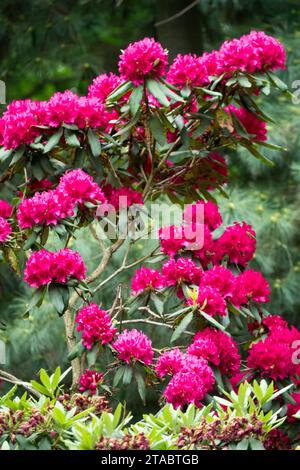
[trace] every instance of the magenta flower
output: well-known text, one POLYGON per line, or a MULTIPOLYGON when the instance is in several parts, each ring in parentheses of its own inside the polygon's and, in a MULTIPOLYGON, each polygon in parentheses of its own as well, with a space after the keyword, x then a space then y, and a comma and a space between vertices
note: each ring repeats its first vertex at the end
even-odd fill
POLYGON ((36 225, 56 225, 60 219, 63 219, 74 214, 74 201, 69 195, 64 192, 57 190, 49 190, 51 191, 36 192, 33 197, 27 199, 23 199, 20 204, 17 211, 17 218, 19 226, 23 229, 30 228, 36 225))
POLYGON ((209 286, 218 290, 224 299, 230 299, 234 296, 236 289, 236 279, 232 272, 228 269, 223 266, 216 265, 210 269, 204 271, 202 278, 203 285, 209 286))
POLYGON ((236 375, 240 371, 241 363, 241 358, 238 351, 238 347, 234 340, 227 334, 214 328, 205 328, 204 330, 199 332, 195 335, 193 343, 188 347, 188 353, 204 359, 219 368, 221 373, 229 377, 236 375))
POLYGON ((3 200, 0 199, 0 217, 6 219, 10 217, 11 217, 13 209, 13 208, 7 201, 3 200))
POLYGON ((161 251, 169 255, 169 256, 173 256, 184 248, 186 244, 186 241, 184 237, 184 226, 175 227, 177 226, 166 226, 159 229, 159 237, 161 245, 161 251))
POLYGON ((218 315, 222 316, 226 316, 227 312, 226 307, 226 302, 217 289, 201 284, 198 290, 198 294, 195 302, 192 298, 187 299, 187 304, 192 306, 196 305, 199 310, 204 312, 209 315, 213 316, 218 315))
POLYGON ((162 378, 167 375, 174 375, 182 369, 184 362, 185 354, 181 352, 178 348, 175 348, 170 350, 163 353, 159 358, 156 364, 156 370, 158 377, 162 378))
POLYGON ((249 135, 253 136, 253 139, 260 141, 267 141, 267 132, 266 123, 257 118, 254 114, 243 108, 237 108, 233 105, 229 105, 226 109, 226 113, 227 112, 235 114, 238 119, 249 135))
POLYGON ((143 83, 145 78, 161 78, 165 73, 168 62, 168 52, 162 48, 162 46, 152 38, 146 38, 142 40, 131 44, 121 53, 119 64, 119 72, 123 79, 132 81, 137 86, 143 83))
POLYGON ((212 231, 216 230, 222 223, 222 218, 220 214, 219 209, 217 205, 210 201, 206 202, 200 200, 195 203, 187 205, 184 212, 184 221, 187 223, 195 223, 204 224, 212 231), (203 207, 203 212, 199 209, 203 207))
POLYGON ((163 288, 165 285, 164 279, 158 271, 154 269, 142 267, 136 271, 131 283, 131 287, 132 295, 137 295, 145 291, 149 292, 155 290, 163 288))
POLYGON ((202 268, 198 267, 195 262, 188 258, 181 257, 176 260, 172 258, 170 260, 163 264, 162 270, 162 274, 165 280, 167 285, 179 285, 183 283, 195 284, 199 284, 203 273, 202 268))
POLYGON ((6 242, 8 238, 12 231, 11 227, 9 223, 5 218, 1 217, 0 218, 0 243, 6 242))
POLYGON ((112 93, 112 91, 120 85, 121 81, 120 77, 112 73, 107 74, 102 74, 96 77, 92 82, 88 89, 88 98, 97 98, 101 103, 105 103, 106 99, 107 99, 108 95, 112 93))
POLYGON ((172 377, 164 392, 167 402, 171 403, 175 409, 183 406, 192 403, 199 407, 206 394, 212 390, 215 381, 212 369, 208 365, 206 361, 187 354, 185 357, 184 367, 172 377))
POLYGON ((80 386, 79 390, 85 392, 83 391, 88 391, 90 395, 95 395, 97 391, 98 386, 103 382, 104 378, 104 374, 102 373, 97 372, 93 370, 86 369, 84 373, 81 375, 80 380, 80 386))
POLYGON ((154 354, 152 347, 152 342, 145 334, 140 331, 134 329, 129 331, 125 330, 119 335, 117 339, 113 344, 113 348, 117 351, 117 355, 118 359, 130 364, 131 361, 140 361, 149 366, 152 363, 154 354))
POLYGON ((110 317, 106 311, 101 310, 96 304, 92 303, 87 306, 82 308, 78 313, 76 317, 77 331, 82 331, 83 344, 87 349, 91 349, 95 342, 99 342, 103 345, 110 343, 113 339, 118 329, 112 327, 112 321, 110 317))
POLYGON ((209 81, 207 70, 205 65, 203 61, 198 57, 194 54, 188 54, 184 55, 178 54, 171 66, 169 70, 166 78, 168 82, 181 88, 188 86, 192 88, 199 86, 201 87, 208 83, 209 81))
POLYGON ((231 226, 227 227, 222 235, 215 241, 214 248, 216 252, 216 258, 221 261, 226 256, 229 262, 238 264, 242 266, 246 266, 248 262, 252 259, 255 252, 256 244, 256 236, 255 232, 250 225, 248 225, 243 221, 241 225, 236 222, 231 226))
POLYGON ((290 328, 281 323, 276 318, 275 322, 268 320, 272 325, 268 334, 265 338, 257 342, 253 343, 249 351, 247 362, 248 367, 257 371, 260 375, 269 377, 273 380, 283 380, 287 378, 294 380, 299 380, 299 376, 300 370, 300 365, 293 361, 293 356, 295 352, 294 342, 300 341, 300 333, 296 328, 292 327, 290 328))
POLYGON ((80 169, 75 169, 65 173, 61 179, 57 188, 58 190, 72 198, 75 204, 78 203, 82 204, 86 202, 90 202, 96 204, 97 202, 103 203, 107 202, 102 190, 89 174, 80 169))
POLYGON ((239 275, 236 280, 236 292, 234 298, 234 300, 237 305, 246 304, 251 300, 255 302, 264 303, 269 301, 270 291, 269 284, 260 272, 256 272, 252 269, 248 269, 239 275))
POLYGON ((78 252, 66 248, 60 250, 57 252, 50 252, 44 249, 33 253, 27 262, 24 274, 24 280, 32 287, 38 288, 51 282, 55 282, 65 284, 70 279, 82 280, 85 278, 86 268, 82 259, 78 252))

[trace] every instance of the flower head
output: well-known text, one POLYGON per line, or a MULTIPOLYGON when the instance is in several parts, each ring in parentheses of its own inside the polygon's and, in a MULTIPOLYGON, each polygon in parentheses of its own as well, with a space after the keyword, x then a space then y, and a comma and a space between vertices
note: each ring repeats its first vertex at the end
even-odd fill
POLYGON ((8 221, 2 217, 0 217, 0 243, 5 242, 12 231, 11 227, 8 221))
POLYGON ((105 103, 106 99, 111 92, 120 85, 121 81, 120 77, 112 73, 109 74, 102 74, 96 77, 91 84, 88 89, 88 97, 91 98, 91 97, 96 98, 102 103, 105 103))
POLYGON ((118 359, 130 364, 131 361, 140 361, 149 366, 152 362, 154 353, 152 347, 152 342, 145 334, 140 331, 134 329, 132 330, 125 330, 118 336, 117 340, 113 343, 113 347, 117 352, 118 359))
POLYGON ((218 367, 222 374, 230 377, 235 375, 240 372, 241 360, 237 345, 233 339, 227 334, 214 328, 205 328, 203 331, 199 332, 195 335, 193 343, 188 347, 188 353, 207 360, 210 363, 218 367))
POLYGON ((183 353, 177 348, 175 348, 170 350, 163 353, 159 358, 156 365, 156 370, 158 377, 162 378, 167 375, 174 375, 182 369, 184 363, 185 357, 184 353, 183 353))
POLYGON ((236 222, 231 226, 227 227, 222 235, 215 241, 215 248, 219 261, 226 255, 229 262, 239 264, 242 266, 246 266, 248 262, 252 259, 255 252, 256 244, 256 235, 251 226, 246 224, 244 221, 241 225, 236 222))
POLYGON ((150 291, 163 288, 165 284, 164 280, 160 273, 156 269, 147 268, 143 266, 138 270, 136 272, 132 280, 131 286, 132 294, 137 295, 145 291, 150 291))
POLYGON ((102 373, 97 372, 93 370, 86 369, 84 373, 81 375, 80 380, 80 386, 79 390, 82 391, 88 391, 90 395, 95 395, 97 391, 98 386, 103 382, 104 378, 104 374, 102 373))
POLYGON ((227 313, 226 308, 226 303, 224 299, 218 290, 212 287, 207 286, 200 284, 196 301, 195 302, 192 298, 188 299, 187 304, 190 305, 197 305, 200 311, 202 311, 209 315, 213 316, 218 315, 222 316, 226 316, 227 313))
POLYGON ((148 77, 154 78, 158 78, 164 75, 168 61, 168 52, 162 48, 162 46, 152 38, 146 38, 142 40, 131 44, 120 55, 119 68, 120 75, 126 80, 131 80, 136 85, 143 83, 144 79, 148 77))
POLYGON ((237 305, 246 304, 251 300, 255 302, 264 303, 269 301, 270 290, 269 285, 265 278, 264 278, 260 272, 257 272, 249 268, 239 275, 236 280, 236 285, 235 302, 237 305))
POLYGON ((107 202, 103 192, 98 185, 89 174, 80 169, 75 169, 65 173, 61 179, 57 188, 73 199, 74 203, 81 203, 89 202, 94 203, 98 202, 105 203, 107 202))
POLYGON ((222 218, 220 214, 218 206, 210 201, 206 202, 199 200, 195 204, 191 204, 187 205, 183 215, 185 223, 195 223, 204 224, 212 231, 216 230, 222 223, 222 218))
POLYGON ((3 218, 7 219, 7 218, 11 217, 13 209, 13 208, 7 201, 3 200, 0 199, 0 217, 3 218))
POLYGON ((212 369, 208 365, 206 361, 186 354, 184 367, 172 377, 164 392, 164 395, 169 403, 171 403, 176 408, 192 403, 199 407, 206 394, 212 390, 215 381, 212 369))
POLYGON ((203 285, 209 286, 214 288, 219 291, 223 298, 227 299, 231 299, 235 293, 236 279, 232 272, 228 269, 223 266, 216 265, 210 269, 206 270, 203 274, 202 281, 203 285))
POLYGON ((82 280, 85 278, 86 270, 84 263, 79 253, 66 248, 60 250, 57 252, 50 252, 44 249, 33 253, 27 262, 24 274, 24 280, 32 287, 40 287, 53 281, 54 282, 65 284, 70 279, 82 280))
POLYGON ((179 257, 176 261, 173 257, 163 265, 162 270, 162 274, 165 280, 167 285, 179 285, 183 283, 195 284, 199 284, 203 273, 202 268, 198 267, 195 262, 188 258, 179 257))
POLYGON ((92 303, 87 306, 82 308, 78 313, 76 317, 77 331, 82 331, 83 344, 87 349, 91 349, 93 344, 96 342, 100 342, 103 345, 110 343, 113 339, 118 329, 112 327, 112 322, 110 317, 106 311, 101 310, 96 304, 92 303))
POLYGON ((192 87, 199 86, 201 87, 209 82, 207 70, 205 65, 201 59, 194 54, 189 54, 183 55, 179 54, 175 59, 170 68, 167 75, 167 80, 168 82, 181 88, 188 86, 192 87))

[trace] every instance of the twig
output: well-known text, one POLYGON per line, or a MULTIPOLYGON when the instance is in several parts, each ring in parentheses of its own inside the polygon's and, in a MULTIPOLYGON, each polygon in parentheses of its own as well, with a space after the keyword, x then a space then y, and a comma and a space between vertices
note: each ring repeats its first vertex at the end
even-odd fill
POLYGON ((175 14, 167 18, 157 22, 153 25, 156 27, 163 25, 172 21, 182 16, 197 5, 198 4, 200 0, 196 0, 194 1, 186 7, 175 14))
POLYGON ((22 386, 24 388, 32 394, 39 398, 41 397, 41 394, 33 388, 29 382, 26 382, 19 379, 11 374, 6 372, 2 370, 0 370, 0 379, 13 384, 22 386))

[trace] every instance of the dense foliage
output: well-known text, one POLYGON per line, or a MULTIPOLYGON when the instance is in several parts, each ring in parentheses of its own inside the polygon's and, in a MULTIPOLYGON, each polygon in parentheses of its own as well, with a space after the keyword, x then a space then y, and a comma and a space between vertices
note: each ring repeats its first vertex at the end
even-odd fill
MULTIPOLYGON (((280 42, 262 32, 254 32, 224 43, 219 50, 201 55, 178 55, 168 69, 168 53, 158 42, 148 38, 128 46, 120 55, 119 74, 100 75, 91 83, 87 97, 68 91, 54 94, 48 101, 13 101, 0 119, 2 151, 1 156, 1 179, 14 194, 13 200, 1 202, 0 236, 3 258, 34 291, 25 313, 27 317, 47 299, 64 321, 70 360, 72 364, 72 389, 86 394, 54 396, 60 377, 59 369, 50 379, 43 370, 40 385, 34 381, 30 387, 55 401, 33 402, 22 396, 20 413, 9 395, 4 397, 3 426, 6 445, 23 445, 14 434, 23 435, 41 426, 41 435, 49 434, 40 446, 80 448, 156 448, 160 446, 149 434, 162 437, 159 431, 147 428, 148 419, 119 434, 105 433, 102 427, 112 420, 118 425, 121 409, 117 408, 117 418, 107 413, 108 403, 103 396, 134 381, 143 403, 148 389, 162 392, 163 399, 172 404, 159 412, 165 417, 170 410, 194 404, 185 411, 193 418, 193 426, 183 426, 185 414, 174 414, 181 424, 177 436, 164 441, 176 448, 216 448, 237 445, 241 448, 276 448, 284 441, 287 449, 298 443, 297 419, 299 415, 299 352, 300 332, 277 315, 270 315, 265 307, 270 295, 269 284, 259 271, 247 268, 256 250, 256 233, 245 220, 222 225, 222 217, 215 199, 216 192, 226 197, 227 163, 222 153, 242 148, 263 164, 273 164, 261 149, 279 150, 278 145, 268 142, 266 122, 273 122, 259 104, 263 95, 268 96, 272 87, 287 94, 286 87, 273 71, 285 68, 285 52, 280 42), (181 224, 162 225, 158 232, 159 243, 154 243, 149 252, 134 260, 136 245, 150 237, 157 220, 148 216, 141 231, 141 216, 154 201, 161 205, 173 203, 180 212, 181 224), (74 242, 88 227, 101 253, 99 264, 90 272, 85 265, 84 256, 74 249, 74 242), (107 309, 95 302, 103 287, 120 274, 139 266, 132 279, 130 296, 120 282, 107 309), (108 271, 114 252, 122 251, 122 260, 112 272, 108 271), (212 416, 213 395, 219 391, 228 398, 215 399, 219 403, 212 416), (96 407, 101 417, 90 420, 90 412, 96 407), (50 413, 49 429, 43 427, 45 413, 50 413), (272 400, 272 410, 266 415, 262 408, 272 400), (72 428, 74 439, 63 436, 72 428), (16 426, 16 433, 10 430, 10 418, 16 426), (143 325, 152 329, 140 330, 131 327, 143 325), (234 391, 244 379, 237 396, 234 391), (77 410, 81 399, 83 411, 77 410)), ((4 372, 3 379, 16 380, 4 372)))

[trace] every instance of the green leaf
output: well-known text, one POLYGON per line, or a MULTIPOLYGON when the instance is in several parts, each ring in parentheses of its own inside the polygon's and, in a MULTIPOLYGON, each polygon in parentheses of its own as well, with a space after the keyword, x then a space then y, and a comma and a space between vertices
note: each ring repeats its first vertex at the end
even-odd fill
POLYGON ((120 85, 114 90, 111 93, 107 98, 107 102, 111 102, 116 101, 131 89, 133 88, 133 86, 132 82, 128 81, 126 81, 120 85))
POLYGON ((142 375, 138 373, 137 375, 136 373, 136 379, 138 387, 138 391, 142 401, 145 405, 146 397, 146 390, 145 383, 144 379, 142 375))
POLYGON ((160 83, 155 80, 151 79, 150 79, 146 81, 146 85, 149 92, 152 95, 164 106, 169 106, 170 104, 169 100, 167 98, 163 88, 162 87, 160 83))
POLYGON ((51 284, 49 287, 49 295, 51 303, 53 304, 59 314, 63 314, 65 310, 66 310, 68 306, 69 296, 69 288, 66 286, 59 285, 55 285, 51 284))
POLYGON ((262 443, 262 442, 254 438, 250 438, 250 446, 252 450, 258 451, 265 450, 265 448, 262 443))
POLYGON ((143 86, 141 85, 139 86, 133 90, 130 96, 129 101, 130 109, 132 116, 136 116, 135 115, 139 108, 143 97, 143 86))
POLYGON ((260 152, 255 146, 254 144, 248 143, 243 143, 242 145, 254 156, 259 160, 271 167, 275 166, 274 165, 274 162, 273 162, 268 158, 262 154, 260 152))
POLYGON ((225 330, 225 327, 216 320, 210 315, 206 314, 205 312, 201 310, 201 315, 209 322, 215 326, 219 329, 223 331, 225 330))
POLYGON ((161 146, 165 145, 167 141, 166 142, 166 138, 164 134, 164 130, 162 124, 160 120, 156 115, 152 115, 150 118, 149 123, 150 129, 154 137, 161 146))
POLYGON ((184 317, 177 328, 175 330, 171 338, 171 342, 175 342, 182 334, 186 329, 193 319, 194 313, 193 311, 188 314, 184 316, 184 317))
POLYGON ((115 374, 113 382, 113 387, 116 387, 120 381, 123 376, 123 375, 125 371, 125 366, 122 366, 118 368, 115 374))
POLYGON ((51 136, 46 145, 44 148, 44 153, 50 152, 59 142, 63 133, 63 129, 61 127, 56 133, 51 136))
POLYGON ((51 385, 50 378, 45 370, 46 369, 41 369, 40 372, 40 379, 42 384, 48 389, 52 388, 51 387, 51 385))
POLYGON ((88 140, 92 153, 94 157, 99 157, 101 153, 101 146, 100 142, 99 137, 96 132, 91 129, 89 129, 87 135, 88 140))
POLYGON ((71 132, 67 129, 65 129, 64 134, 65 139, 67 144, 73 147, 80 147, 80 143, 76 135, 76 133, 72 132, 71 132))
POLYGON ((274 85, 281 91, 285 92, 288 88, 287 84, 282 81, 277 75, 270 72, 267 73, 267 74, 271 81, 273 85, 274 85))
POLYGON ((247 450, 249 446, 249 441, 248 439, 244 439, 238 443, 236 449, 237 450, 247 450))
POLYGON ((131 381, 132 377, 133 371, 131 366, 125 366, 125 370, 123 376, 123 384, 125 385, 129 385, 131 381))

